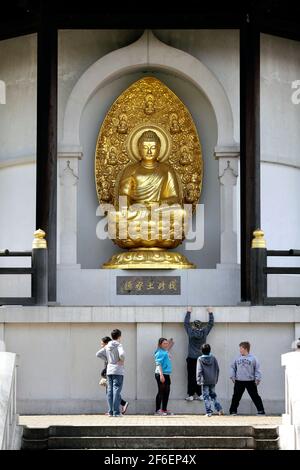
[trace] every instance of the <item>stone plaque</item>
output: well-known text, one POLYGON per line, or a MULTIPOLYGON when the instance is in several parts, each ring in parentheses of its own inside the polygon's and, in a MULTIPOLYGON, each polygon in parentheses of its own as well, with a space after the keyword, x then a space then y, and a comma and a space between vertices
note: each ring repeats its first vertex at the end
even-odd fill
POLYGON ((181 291, 181 277, 179 276, 117 276, 117 295, 180 295, 181 291))

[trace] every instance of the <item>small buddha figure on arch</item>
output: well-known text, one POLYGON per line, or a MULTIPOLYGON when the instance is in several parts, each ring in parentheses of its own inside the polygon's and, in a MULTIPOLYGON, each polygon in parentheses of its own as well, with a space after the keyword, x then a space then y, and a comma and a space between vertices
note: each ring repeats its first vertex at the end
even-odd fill
POLYGON ((170 122, 170 132, 173 133, 177 133, 181 131, 180 126, 178 120, 178 115, 176 113, 172 113, 170 116, 169 120, 170 122))
POLYGON ((193 156, 191 154, 187 145, 183 145, 180 150, 181 150, 181 155, 180 162, 183 166, 191 164, 193 160, 193 156))
POLYGON ((120 114, 119 119, 118 128, 117 126, 118 133, 122 134, 126 134, 128 130, 128 119, 126 114, 125 113, 121 113, 123 114, 120 114))
POLYGON ((150 115, 154 113, 155 111, 154 101, 154 97, 152 94, 148 94, 145 99, 145 103, 144 110, 145 114, 150 115))
POLYGON ((117 150, 115 146, 111 146, 109 150, 108 157, 108 164, 112 165, 116 165, 118 163, 117 150))

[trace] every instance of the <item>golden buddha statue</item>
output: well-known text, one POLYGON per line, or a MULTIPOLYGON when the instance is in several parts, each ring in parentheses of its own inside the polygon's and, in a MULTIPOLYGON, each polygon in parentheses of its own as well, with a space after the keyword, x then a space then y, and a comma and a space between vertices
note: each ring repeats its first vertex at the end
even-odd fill
POLYGON ((183 201, 181 184, 174 169, 167 163, 158 161, 161 146, 161 142, 156 132, 148 130, 142 133, 138 140, 138 149, 141 161, 126 166, 120 176, 117 188, 116 199, 119 203, 119 211, 109 214, 110 223, 117 223, 119 237, 115 240, 118 245, 123 248, 155 247, 160 248, 174 248, 179 245, 184 237, 184 228, 187 224, 186 213, 182 207, 183 201), (123 229, 126 238, 119 236, 123 229))
POLYGON ((133 84, 114 102, 101 127, 98 138, 95 156, 95 176, 99 203, 109 206, 109 210, 103 209, 108 216, 108 234, 115 244, 126 250, 116 254, 102 267, 112 269, 186 269, 196 267, 181 254, 170 250, 181 244, 187 233, 189 218, 196 205, 200 195, 202 180, 202 161, 201 148, 196 129, 189 111, 174 93, 160 81, 153 77, 145 77, 133 84), (190 204, 192 211, 185 210, 184 204, 190 204))

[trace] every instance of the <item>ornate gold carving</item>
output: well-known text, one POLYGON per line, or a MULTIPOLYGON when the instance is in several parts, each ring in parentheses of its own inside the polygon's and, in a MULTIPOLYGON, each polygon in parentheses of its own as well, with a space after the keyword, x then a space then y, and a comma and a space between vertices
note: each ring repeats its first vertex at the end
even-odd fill
POLYGON ((114 269, 186 269, 195 268, 194 264, 189 262, 186 257, 181 254, 167 251, 157 248, 149 248, 147 249, 134 249, 127 252, 119 253, 113 256, 108 262, 103 265, 103 268, 114 269))
POLYGON ((97 191, 99 202, 111 203, 116 209, 109 220, 114 221, 119 231, 124 225, 124 212, 134 230, 134 235, 114 236, 116 243, 123 248, 135 248, 129 252, 116 255, 102 267, 121 269, 148 268, 161 269, 190 268, 195 266, 179 253, 168 253, 160 248, 174 248, 180 244, 186 233, 186 212, 183 207, 184 203, 192 204, 194 209, 201 193, 203 165, 200 142, 191 115, 184 105, 170 89, 154 77, 146 77, 134 83, 114 102, 101 127, 97 142, 95 160, 95 174, 97 191), (159 218, 145 223, 145 210, 130 208, 132 204, 143 204, 146 210, 152 210, 158 204, 167 205, 168 212, 172 205, 177 204, 172 213, 168 230, 163 217, 167 206, 156 209, 159 218), (119 207, 120 196, 127 198, 126 206, 119 207), (146 233, 140 231, 147 223, 146 233), (153 226, 158 229, 153 236, 153 226))
POLYGON ((134 154, 135 160, 139 159, 136 149, 136 145, 139 135, 146 129, 152 129, 157 132, 162 142, 162 147, 167 144, 168 148, 164 156, 158 158, 170 164, 181 178, 184 202, 193 204, 193 209, 200 198, 202 186, 203 164, 200 141, 192 118, 187 108, 171 90, 159 80, 153 77, 146 77, 132 84, 113 104, 105 118, 100 130, 96 146, 95 161, 95 175, 98 198, 99 202, 106 202, 115 203, 115 184, 119 174, 131 160, 130 153, 134 154), (148 108, 152 110, 149 115, 144 111, 148 108), (111 151, 113 147, 112 160, 111 159, 111 151))
POLYGON ((254 237, 252 241, 252 248, 266 248, 266 241, 264 238, 264 234, 263 230, 259 229, 256 229, 253 233, 254 237))

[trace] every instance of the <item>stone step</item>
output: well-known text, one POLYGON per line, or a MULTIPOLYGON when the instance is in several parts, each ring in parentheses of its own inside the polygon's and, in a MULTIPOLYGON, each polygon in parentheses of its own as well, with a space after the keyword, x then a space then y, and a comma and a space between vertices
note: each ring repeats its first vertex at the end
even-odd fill
POLYGON ((51 426, 47 428, 32 428, 24 426, 23 433, 22 450, 83 449, 141 449, 158 450, 175 449, 179 450, 188 449, 249 449, 274 450, 279 448, 278 426, 272 426, 261 427, 242 425, 189 425, 180 426, 168 425, 164 426, 160 425, 153 426, 149 425, 117 425, 94 426, 51 426))
POLYGON ((280 446, 280 441, 278 436, 277 438, 273 439, 256 439, 256 450, 279 450, 280 446))
MULTIPOLYGON (((250 449, 244 448, 246 449, 222 448, 214 448, 213 451, 248 451, 246 452, 257 450, 255 449, 250 449)), ((78 448, 79 449, 64 449, 60 448, 56 449, 55 448, 47 449, 49 451, 69 451, 67 450, 74 451, 82 451, 83 449, 78 448)), ((156 449, 144 448, 141 450, 146 451, 157 451, 155 450, 162 452, 170 452, 170 449, 156 449)), ((115 453, 119 450, 117 449, 108 449, 102 448, 104 449, 85 449, 83 451, 94 450, 109 451, 114 450, 115 453)), ((200 450, 203 451, 212 451, 212 450, 211 448, 201 448, 200 450)), ((126 452, 129 451, 137 451, 137 449, 134 449, 126 448, 126 452)), ((200 449, 194 449, 190 448, 189 452, 198 450, 200 449)), ((176 449, 178 451, 180 450, 183 451, 186 449, 176 449)), ((119 449, 120 451, 124 451, 124 449, 119 449)))
POLYGON ((139 437, 136 436, 132 437, 120 437, 116 438, 110 437, 68 437, 50 438, 47 440, 31 441, 23 440, 23 450, 32 449, 78 449, 142 449, 146 448, 151 449, 192 449, 211 448, 209 449, 220 448, 251 449, 255 447, 255 441, 253 437, 217 437, 213 436, 197 437, 185 437, 181 436, 163 437, 139 437))
POLYGON ((278 437, 278 428, 275 426, 262 428, 250 426, 240 425, 231 426, 225 425, 210 425, 206 426, 202 425, 180 426, 181 427, 169 425, 165 426, 138 425, 140 426, 129 425, 111 426, 107 425, 105 426, 51 426, 47 428, 36 428, 24 427, 23 432, 23 438, 28 439, 46 439, 54 437, 122 437, 126 436, 133 437, 153 436, 168 437, 177 436, 180 431, 180 436, 203 437, 207 436, 234 437, 254 437, 257 439, 274 439, 278 437))

